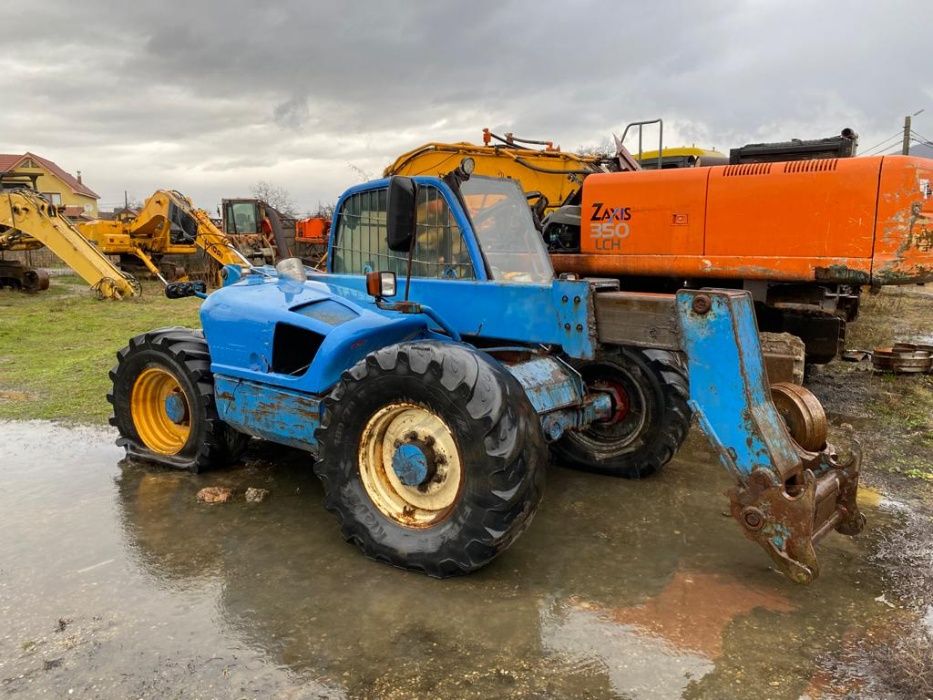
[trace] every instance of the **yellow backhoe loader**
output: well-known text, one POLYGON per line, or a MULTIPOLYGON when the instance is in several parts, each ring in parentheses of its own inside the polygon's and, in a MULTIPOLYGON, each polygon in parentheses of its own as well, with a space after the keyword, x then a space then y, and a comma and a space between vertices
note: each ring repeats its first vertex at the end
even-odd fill
MULTIPOLYGON (((140 264, 166 284, 172 281, 187 278, 187 273, 166 256, 191 256, 202 250, 220 266, 229 264, 250 265, 249 261, 236 249, 230 239, 215 226, 206 212, 194 207, 190 199, 175 190, 158 190, 148 198, 137 214, 126 214, 114 220, 96 220, 79 224, 80 231, 106 254, 120 256, 121 264, 124 268, 140 264)), ((211 274, 211 282, 217 282, 211 274)))
POLYGON ((45 270, 29 267, 19 260, 4 259, 3 254, 7 251, 17 252, 35 250, 46 247, 85 280, 99 298, 117 299, 139 295, 139 283, 132 275, 122 272, 62 214, 36 191, 34 175, 9 172, 0 174, 0 287, 6 286, 31 291, 39 291, 49 288, 48 274, 45 270))

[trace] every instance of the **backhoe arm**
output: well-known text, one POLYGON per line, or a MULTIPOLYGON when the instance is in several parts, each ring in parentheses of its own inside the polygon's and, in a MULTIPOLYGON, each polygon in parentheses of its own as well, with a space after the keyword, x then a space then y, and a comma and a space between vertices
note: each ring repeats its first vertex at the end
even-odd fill
POLYGON ((195 243, 222 266, 230 264, 251 267, 249 261, 233 246, 231 241, 221 230, 216 227, 204 210, 192 208, 190 212, 198 223, 198 232, 195 243))
MULTIPOLYGON (((228 236, 214 225, 207 213, 203 210, 194 207, 190 199, 179 192, 172 190, 164 190, 156 193, 149 201, 156 201, 158 196, 164 197, 183 213, 193 219, 196 224, 196 232, 193 243, 204 251, 219 263, 221 267, 232 264, 249 267, 250 263, 233 245, 228 236)), ((162 205, 160 213, 163 221, 168 220, 167 207, 162 205)))
POLYGON ((53 206, 36 193, 27 189, 17 189, 0 193, 0 250, 25 250, 45 246, 83 278, 101 298, 120 298, 139 295, 139 286, 135 279, 119 270, 94 244, 89 241, 53 206))

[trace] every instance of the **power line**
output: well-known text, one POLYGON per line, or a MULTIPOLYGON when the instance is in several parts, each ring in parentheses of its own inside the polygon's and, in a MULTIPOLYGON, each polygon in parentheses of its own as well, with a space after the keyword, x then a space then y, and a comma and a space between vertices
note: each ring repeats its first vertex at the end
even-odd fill
POLYGON ((888 142, 881 144, 873 149, 870 149, 859 154, 863 156, 879 154, 884 152, 893 145, 902 141, 902 135, 899 135, 897 138, 888 140, 888 142))
POLYGON ((876 146, 863 152, 862 155, 869 155, 875 153, 883 152, 893 144, 902 141, 903 137, 903 132, 902 132, 880 143, 876 146))
POLYGON ((895 148, 894 149, 880 155, 889 155, 902 154, 902 150, 903 150, 901 145, 900 145, 895 148))
POLYGON ((880 142, 874 146, 865 150, 861 155, 868 155, 877 150, 887 148, 889 144, 892 140, 899 139, 903 138, 903 131, 899 130, 898 132, 880 142))

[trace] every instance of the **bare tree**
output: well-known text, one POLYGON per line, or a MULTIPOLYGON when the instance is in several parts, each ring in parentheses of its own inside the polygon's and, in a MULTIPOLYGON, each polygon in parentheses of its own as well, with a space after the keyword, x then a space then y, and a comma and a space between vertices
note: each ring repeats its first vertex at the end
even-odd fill
POLYGON ((575 152, 578 156, 593 156, 601 158, 611 158, 616 155, 617 147, 610 138, 605 138, 597 144, 590 144, 579 147, 575 152))
POLYGON ((351 162, 347 162, 347 166, 357 174, 360 178, 360 182, 367 182, 374 179, 370 173, 366 170, 359 166, 351 162))
POLYGON ((311 218, 315 217, 320 218, 325 218, 329 220, 333 219, 335 208, 335 204, 326 204, 319 201, 316 209, 307 211, 306 218, 311 218))
POLYGON ((267 181, 262 180, 255 183, 251 188, 251 192, 252 196, 267 203, 282 214, 290 218, 298 218, 299 215, 297 206, 286 188, 272 184, 267 181))

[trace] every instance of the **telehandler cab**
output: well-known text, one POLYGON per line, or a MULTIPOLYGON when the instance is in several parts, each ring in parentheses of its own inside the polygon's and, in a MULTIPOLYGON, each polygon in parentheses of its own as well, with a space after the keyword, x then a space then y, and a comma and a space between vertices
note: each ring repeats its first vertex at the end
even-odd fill
POLYGON ((827 443, 820 403, 801 387, 784 391, 780 414, 767 389, 751 297, 739 290, 683 290, 674 295, 618 292, 616 282, 556 278, 519 186, 508 179, 472 177, 469 158, 444 178, 395 176, 350 188, 337 203, 326 274, 315 272, 290 259, 271 267, 226 266, 224 287, 209 295, 190 284, 168 285, 169 295, 202 295, 202 331, 171 327, 138 335, 120 353, 112 377, 113 421, 130 456, 194 471, 237 461, 250 436, 308 450, 324 486, 325 505, 338 516, 345 537, 374 559, 439 577, 475 571, 508 547, 530 522, 540 501, 549 447, 565 465, 630 477, 646 476, 668 463, 686 436, 692 412, 737 484, 729 493, 732 512, 747 536, 767 550, 776 567, 796 582, 809 583, 819 574, 813 543, 834 529, 852 536, 865 522, 856 505, 859 456, 841 462, 827 443))

